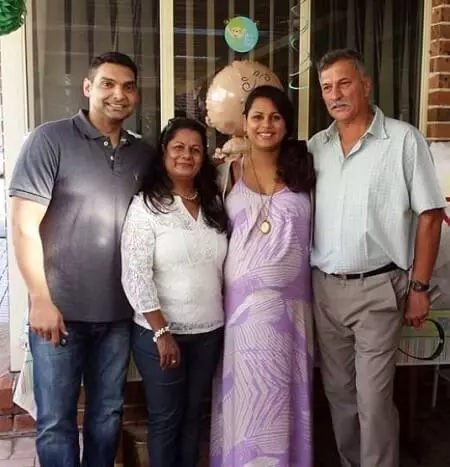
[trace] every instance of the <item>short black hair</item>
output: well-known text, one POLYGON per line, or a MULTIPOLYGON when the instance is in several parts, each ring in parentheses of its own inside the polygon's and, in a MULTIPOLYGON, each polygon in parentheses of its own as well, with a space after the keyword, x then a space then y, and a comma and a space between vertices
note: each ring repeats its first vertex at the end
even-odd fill
POLYGON ((128 68, 134 73, 135 79, 137 82, 138 74, 138 70, 136 65, 134 61, 127 55, 119 52, 113 51, 108 51, 110 52, 105 52, 95 57, 91 62, 88 71, 88 76, 91 81, 93 79, 99 67, 104 64, 107 63, 117 64, 128 68))
POLYGON ((319 76, 324 70, 328 68, 332 65, 341 60, 348 60, 353 61, 355 66, 362 74, 366 75, 367 73, 365 66, 364 59, 361 53, 355 49, 349 48, 344 48, 340 49, 334 49, 329 51, 322 56, 318 61, 316 65, 319 76))

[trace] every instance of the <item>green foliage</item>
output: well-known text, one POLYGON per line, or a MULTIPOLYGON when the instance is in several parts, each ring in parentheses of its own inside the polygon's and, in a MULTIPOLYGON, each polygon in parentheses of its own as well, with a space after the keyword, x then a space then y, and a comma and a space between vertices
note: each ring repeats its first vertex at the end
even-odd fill
POLYGON ((5 35, 10 33, 21 27, 24 21, 25 16, 26 12, 26 0, 0 0, 0 35, 5 35))

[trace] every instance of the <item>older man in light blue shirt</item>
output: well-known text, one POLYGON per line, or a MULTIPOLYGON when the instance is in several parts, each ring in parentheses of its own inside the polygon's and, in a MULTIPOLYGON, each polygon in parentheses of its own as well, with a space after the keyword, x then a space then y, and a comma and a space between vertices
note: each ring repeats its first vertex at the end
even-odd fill
POLYGON ((315 135, 309 142, 309 149, 313 153, 317 176, 314 244, 311 255, 315 301, 315 316, 323 381, 331 409, 334 430, 342 465, 346 467, 398 467, 398 417, 393 401, 393 386, 397 348, 404 317, 410 325, 420 326, 428 314, 429 306, 428 287, 438 249, 443 208, 446 204, 440 189, 426 140, 415 128, 406 123, 385 117, 380 109, 369 105, 371 84, 360 55, 355 51, 347 49, 328 52, 319 63, 319 77, 324 101, 334 121, 329 128, 315 135))

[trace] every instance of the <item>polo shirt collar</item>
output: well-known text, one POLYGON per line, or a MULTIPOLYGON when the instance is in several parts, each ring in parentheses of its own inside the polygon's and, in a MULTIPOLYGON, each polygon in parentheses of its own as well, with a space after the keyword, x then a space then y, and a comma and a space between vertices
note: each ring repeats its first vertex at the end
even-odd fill
MULTIPOLYGON (((105 139, 105 136, 94 127, 88 118, 88 110, 80 109, 78 113, 73 117, 75 124, 80 131, 90 139, 105 139)), ((135 137, 123 129, 121 129, 120 144, 131 144, 135 139, 135 137)))
MULTIPOLYGON (((369 127, 365 133, 361 138, 365 137, 369 134, 379 139, 384 139, 388 138, 385 128, 385 117, 383 113, 380 108, 374 105, 372 108, 374 112, 374 117, 369 127)), ((333 121, 332 123, 325 131, 326 142, 330 141, 338 133, 336 121, 333 121)))

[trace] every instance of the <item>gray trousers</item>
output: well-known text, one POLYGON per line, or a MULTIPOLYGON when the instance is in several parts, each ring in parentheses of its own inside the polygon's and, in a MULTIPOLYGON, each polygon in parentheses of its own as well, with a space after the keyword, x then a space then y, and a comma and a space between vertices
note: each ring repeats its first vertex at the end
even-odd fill
POLYGON ((399 342, 408 283, 408 273, 400 269, 363 279, 342 280, 314 268, 313 272, 314 308, 317 340, 319 348, 321 372, 325 390, 330 406, 335 437, 341 461, 343 467, 399 467, 398 441, 399 433, 398 413, 393 402, 393 391, 396 362, 396 352, 399 342))

